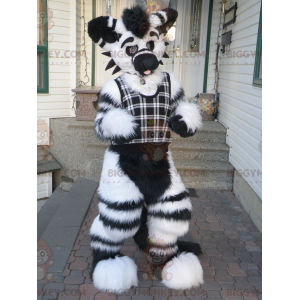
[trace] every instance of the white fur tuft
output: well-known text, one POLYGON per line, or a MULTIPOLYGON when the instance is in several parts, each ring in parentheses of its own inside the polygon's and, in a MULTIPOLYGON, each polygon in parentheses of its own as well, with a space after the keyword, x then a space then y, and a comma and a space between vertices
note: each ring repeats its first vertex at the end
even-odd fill
POLYGON ((161 211, 167 214, 168 214, 180 211, 185 209, 192 210, 192 205, 189 198, 186 198, 180 201, 166 202, 159 202, 155 204, 150 204, 148 207, 148 212, 159 212, 161 211))
MULTIPOLYGON (((163 202, 163 200, 167 197, 175 196, 187 190, 182 182, 181 178, 176 169, 172 157, 170 149, 168 155, 168 161, 170 165, 171 181, 171 185, 159 199, 160 202, 154 205, 151 205, 148 207, 149 211, 162 210, 166 213, 185 208, 191 210, 192 208, 189 197, 181 201, 174 202, 175 206, 172 205, 171 202, 163 202)), ((149 236, 155 235, 156 239, 157 238, 163 239, 165 243, 175 243, 179 237, 187 233, 189 228, 189 221, 183 221, 169 220, 152 217, 148 216, 148 220, 149 236)))
POLYGON ((139 228, 138 224, 135 228, 128 230, 124 229, 124 230, 115 229, 111 229, 111 227, 107 226, 104 225, 102 220, 99 219, 99 214, 94 220, 92 225, 90 229, 90 234, 93 235, 99 236, 99 232, 103 238, 114 241, 115 242, 122 242, 124 239, 132 237, 135 235, 139 228))
POLYGON ((192 103, 185 101, 181 101, 177 107, 175 113, 176 115, 180 115, 182 116, 182 120, 186 123, 187 127, 194 132, 202 127, 202 118, 200 113, 199 106, 193 103, 192 103))
POLYGON ((161 70, 157 69, 153 74, 145 77, 144 78, 146 82, 145 85, 141 85, 140 80, 140 78, 136 75, 134 75, 126 73, 123 74, 122 77, 124 81, 132 90, 147 96, 150 96, 155 94, 159 85, 162 81, 164 76, 161 70))
POLYGON ((113 25, 113 21, 114 19, 110 16, 108 20, 108 22, 107 26, 111 28, 113 25))
POLYGON ((97 44, 97 45, 101 46, 100 45, 103 41, 103 37, 102 39, 101 37, 97 44))
POLYGON ((144 197, 141 193, 138 188, 132 180, 120 169, 119 162, 120 155, 116 153, 109 150, 106 150, 104 158, 101 176, 100 183, 98 190, 98 193, 101 198, 103 198, 112 203, 118 202, 123 203, 129 201, 133 201, 136 203, 140 202, 141 199, 144 199, 144 197))
POLYGON ((157 15, 153 14, 149 16, 148 20, 150 24, 154 27, 157 27, 163 25, 163 22, 162 24, 161 20, 157 15))
POLYGON ((110 110, 104 115, 101 125, 102 130, 105 138, 110 138, 114 136, 122 136, 126 138, 130 137, 135 132, 135 128, 139 125, 133 121, 135 121, 135 117, 131 115, 128 111, 120 108, 114 108, 110 110))
POLYGON ((157 11, 157 13, 161 15, 161 17, 162 15, 165 20, 164 24, 167 23, 168 19, 167 14, 165 11, 157 11))
POLYGON ((180 82, 178 78, 175 73, 171 72, 170 74, 169 72, 171 83, 171 96, 173 100, 176 95, 177 97, 177 95, 180 91, 182 87, 180 82))
POLYGON ((116 25, 115 31, 118 33, 122 34, 122 35, 127 32, 127 30, 124 24, 121 20, 117 20, 116 25))
POLYGON ((170 165, 171 183, 171 185, 164 193, 160 198, 159 201, 163 201, 165 198, 177 195, 178 194, 182 193, 186 190, 185 186, 182 181, 180 175, 176 169, 172 156, 171 150, 169 150, 168 153, 167 158, 170 165))
POLYGON ((98 290, 106 292, 112 292, 118 294, 124 293, 124 290, 128 290, 133 286, 138 286, 137 270, 137 266, 131 258, 125 256, 123 257, 117 257, 113 259, 109 259, 98 262, 94 271, 93 276, 93 281, 94 285, 98 290))
MULTIPOLYGON (((176 115, 180 115, 184 118, 182 120, 186 123, 187 127, 194 132, 202 127, 202 117, 200 113, 199 106, 193 103, 186 101, 184 97, 182 97, 176 109, 175 113, 176 115)), ((181 89, 182 88, 179 80, 175 74, 174 73, 170 73, 171 85, 171 95, 172 99, 177 96, 181 89)))
POLYGON ((109 208, 105 203, 101 202, 100 202, 98 206, 99 208, 99 212, 100 212, 102 216, 107 216, 108 218, 117 222, 132 222, 138 219, 140 219, 141 216, 142 208, 133 210, 126 211, 120 211, 112 209, 109 208))
POLYGON ((103 87, 101 91, 101 92, 102 95, 106 94, 110 96, 111 100, 118 106, 120 106, 122 102, 121 101, 121 97, 119 89, 115 80, 110 80, 106 82, 106 83, 103 87))
POLYGON ((150 15, 148 19, 149 23, 154 27, 157 27, 162 25, 166 23, 168 19, 167 16, 166 12, 162 11, 159 11, 155 12, 156 13, 150 15), (165 22, 162 22, 160 17, 157 16, 157 14, 158 14, 163 17, 164 21, 165 22))
POLYGON ((193 287, 198 287, 199 285, 204 283, 203 276, 203 270, 199 260, 193 253, 181 253, 178 257, 174 257, 171 261, 166 264, 162 271, 163 275, 162 283, 169 288, 177 290, 182 289, 189 289, 193 287))
POLYGON ((176 220, 170 219, 163 219, 152 216, 148 216, 147 224, 149 229, 149 236, 153 236, 154 234, 156 238, 158 238, 163 239, 165 243, 174 243, 176 242, 178 237, 183 236, 188 233, 189 227, 189 222, 187 221, 176 220))

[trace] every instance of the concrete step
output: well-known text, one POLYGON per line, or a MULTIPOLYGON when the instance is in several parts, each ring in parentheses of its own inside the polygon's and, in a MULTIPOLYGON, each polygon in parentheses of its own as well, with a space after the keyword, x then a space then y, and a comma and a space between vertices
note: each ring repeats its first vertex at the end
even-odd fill
POLYGON ((60 206, 65 200, 65 197, 69 194, 59 188, 56 188, 49 199, 47 201, 43 207, 42 207, 37 215, 37 239, 40 239, 42 235, 48 226, 50 222, 60 206))
POLYGON ((227 129, 222 125, 218 122, 208 121, 204 121, 203 123, 203 127, 199 130, 198 130, 194 136, 187 139, 182 138, 178 135, 173 133, 172 135, 174 143, 176 141, 178 141, 183 142, 188 141, 188 143, 193 142, 199 142, 218 143, 225 144, 226 142, 226 137, 227 129))
POLYGON ((193 141, 186 143, 184 143, 174 140, 170 148, 174 161, 192 161, 196 160, 209 161, 213 161, 228 162, 229 158, 229 147, 225 144, 218 143, 198 142, 193 141))
MULTIPOLYGON (((226 144, 212 143, 203 142, 203 143, 196 142, 182 143, 178 141, 174 141, 170 147, 170 150, 175 161, 180 160, 186 161, 187 160, 198 160, 209 161, 207 160, 217 161, 228 162, 229 158, 229 148, 226 144)), ((84 145, 86 149, 86 151, 90 151, 92 157, 95 153, 98 157, 99 153, 104 153, 109 145, 108 143, 104 143, 100 141, 96 141, 93 143, 89 143, 84 145)))
POLYGON ((229 162, 209 161, 196 160, 192 161, 182 161, 178 160, 180 161, 175 161, 175 166, 179 175, 186 186, 190 188, 209 189, 232 189, 233 183, 233 166, 229 162))
POLYGON ((54 277, 63 272, 68 260, 81 227, 83 221, 98 186, 98 181, 87 180, 86 178, 78 178, 69 192, 64 192, 58 187, 37 215, 37 239, 43 240, 53 252, 51 259, 53 260, 53 264, 47 271, 53 274, 54 277))
MULTIPOLYGON (((174 139, 170 149, 179 173, 188 188, 227 189, 232 189, 232 174, 233 166, 228 162, 229 156, 229 147, 225 144, 226 136, 226 128, 219 123, 206 121, 201 131, 200 131, 193 137, 186 140, 174 134, 174 139)), ((64 168, 60 171, 55 173, 55 182, 59 184, 61 175, 70 177, 74 179, 79 175, 88 179, 99 181, 101 172, 104 154, 110 143, 99 141, 94 134, 93 126, 93 122, 78 122, 72 117, 67 119, 52 119, 50 124, 53 132, 53 140, 54 144, 50 151, 64 168)))
MULTIPOLYGON (((94 123, 86 121, 74 121, 74 118, 70 118, 66 119, 55 119, 55 123, 57 124, 56 129, 64 132, 66 138, 70 137, 79 139, 83 139, 83 141, 87 141, 88 137, 89 138, 95 139, 94 127, 94 123)), ((218 122, 208 121, 203 121, 203 127, 192 137, 188 138, 188 141, 218 143, 226 143, 226 128, 218 122)), ((179 135, 172 133, 173 141, 185 141, 186 139, 180 137, 179 135)), ((53 121, 51 125, 54 123, 53 121)))

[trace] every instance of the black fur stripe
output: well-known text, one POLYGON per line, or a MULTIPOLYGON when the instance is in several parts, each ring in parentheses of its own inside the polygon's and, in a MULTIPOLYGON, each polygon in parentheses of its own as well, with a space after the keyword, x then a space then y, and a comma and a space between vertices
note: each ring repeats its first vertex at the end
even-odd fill
POLYGON ((96 242, 100 242, 106 245, 114 247, 119 246, 123 245, 122 244, 122 240, 121 242, 116 242, 103 238, 102 238, 98 236, 93 234, 92 236, 91 234, 91 241, 96 242))
POLYGON ((172 99, 172 104, 177 102, 185 96, 185 95, 184 91, 181 87, 179 91, 177 91, 177 92, 173 98, 172 99))
POLYGON ((93 278, 93 273, 96 266, 99 261, 105 260, 110 258, 113 259, 117 257, 122 257, 123 255, 119 252, 111 252, 105 251, 98 249, 93 249, 93 258, 90 275, 92 280, 93 278))
POLYGON ((158 244, 154 244, 156 243, 153 244, 152 243, 150 248, 166 249, 172 249, 176 247, 177 245, 177 243, 171 243, 162 245, 158 244))
POLYGON ((152 31, 151 30, 150 35, 151 37, 156 36, 157 38, 158 40, 159 38, 159 36, 156 32, 152 31))
POLYGON ((101 94, 100 99, 100 103, 106 103, 111 105, 115 107, 115 108, 119 108, 121 106, 119 105, 118 105, 112 100, 110 95, 108 94, 101 94))
POLYGON ((113 22, 112 29, 115 30, 117 21, 117 19, 113 19, 113 22))
POLYGON ((103 40, 101 44, 99 45, 102 49, 105 45, 107 43, 103 40))
POLYGON ((103 118, 100 119, 96 119, 98 120, 96 122, 95 120, 94 129, 96 135, 99 139, 103 139, 103 131, 101 130, 101 126, 100 128, 103 118))
POLYGON ((104 107, 106 108, 102 107, 97 111, 100 112, 105 113, 109 111, 110 109, 111 108, 104 107))
POLYGON ((203 253, 201 248, 199 244, 198 243, 182 241, 178 241, 178 248, 179 252, 191 252, 198 256, 203 253))
POLYGON ((159 13, 158 12, 154 14, 161 20, 162 25, 166 23, 166 21, 164 17, 159 13))
POLYGON ((123 47, 126 43, 131 43, 135 40, 134 39, 133 37, 130 37, 128 38, 124 41, 123 42, 121 46, 122 49, 123 47))
POLYGON ((127 230, 131 230, 139 226, 140 224, 140 218, 136 219, 133 221, 126 222, 122 222, 115 220, 110 219, 108 216, 105 216, 100 213, 100 220, 102 221, 104 225, 111 228, 112 229, 127 230))
POLYGON ((186 191, 184 192, 183 192, 174 196, 172 196, 168 197, 163 200, 165 202, 172 202, 184 200, 185 198, 189 197, 189 193, 190 192, 186 191))
POLYGON ((170 220, 187 221, 191 219, 191 211, 188 209, 184 209, 180 211, 176 211, 172 213, 166 213, 161 211, 149 212, 148 215, 151 216, 158 218, 170 220))
POLYGON ((138 202, 137 203, 133 201, 127 201, 123 203, 120 203, 116 202, 112 203, 98 196, 98 200, 106 205, 107 205, 108 209, 111 209, 119 211, 130 211, 138 209, 142 209, 143 205, 143 201, 141 200, 138 202))

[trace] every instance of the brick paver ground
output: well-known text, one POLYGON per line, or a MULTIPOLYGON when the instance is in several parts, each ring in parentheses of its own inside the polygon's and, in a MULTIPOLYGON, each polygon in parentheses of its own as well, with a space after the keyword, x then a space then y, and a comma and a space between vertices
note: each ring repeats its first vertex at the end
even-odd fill
MULTIPOLYGON (((262 292, 261 263, 262 259, 261 248, 261 234, 232 192, 224 191, 198 190, 192 193, 193 212, 189 234, 182 239, 199 242, 204 252, 200 257, 204 272, 205 284, 196 289, 180 291, 171 290, 162 285, 159 281, 142 279, 143 272, 139 267, 139 287, 125 292, 121 295, 108 294, 99 292, 93 286, 89 274, 92 259, 90 247, 89 229, 94 219, 98 214, 97 199, 94 197, 78 236, 67 265, 63 274, 54 277, 50 282, 38 281, 38 299, 46 300, 50 299, 67 300, 152 300, 166 300, 200 299, 213 300, 224 299, 228 300, 251 299, 262 299, 262 292)), ((133 239, 124 241, 123 253, 135 259, 138 267, 145 259, 135 245, 133 239)))

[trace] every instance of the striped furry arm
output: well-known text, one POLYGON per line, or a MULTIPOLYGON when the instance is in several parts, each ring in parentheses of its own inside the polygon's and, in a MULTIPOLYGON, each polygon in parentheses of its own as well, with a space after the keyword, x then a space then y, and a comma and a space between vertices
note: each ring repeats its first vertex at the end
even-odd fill
POLYGON ((117 85, 113 79, 104 86, 101 92, 100 98, 99 109, 97 116, 95 120, 95 130, 97 137, 103 140, 113 140, 115 143, 120 144, 127 143, 136 137, 139 133, 140 128, 134 116, 131 115, 127 110, 122 108, 121 101, 120 93, 117 85))
POLYGON ((171 85, 171 97, 172 113, 169 121, 169 125, 170 129, 184 138, 192 136, 196 133, 197 129, 200 129, 202 125, 202 118, 200 113, 199 108, 196 104, 188 102, 185 96, 184 91, 178 79, 174 73, 170 73, 171 85))

